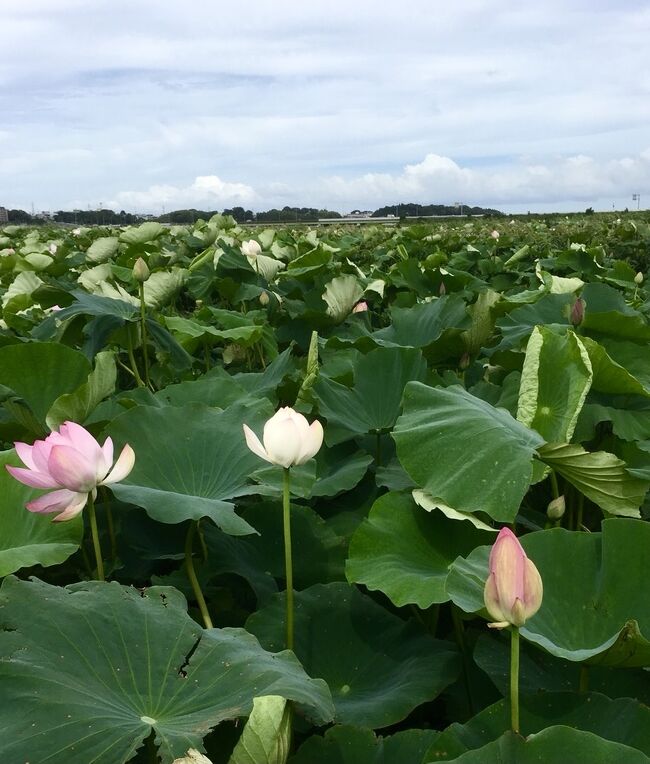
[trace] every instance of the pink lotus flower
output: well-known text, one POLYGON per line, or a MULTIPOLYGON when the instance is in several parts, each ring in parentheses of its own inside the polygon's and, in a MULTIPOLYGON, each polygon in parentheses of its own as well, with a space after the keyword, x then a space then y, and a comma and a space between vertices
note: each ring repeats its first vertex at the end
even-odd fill
POLYGON ((250 450, 261 458, 273 464, 287 468, 293 466, 302 465, 314 456, 321 447, 323 439, 323 429, 321 424, 317 419, 310 425, 305 417, 289 407, 282 407, 264 424, 263 439, 263 444, 251 429, 245 423, 243 426, 246 442, 250 450))
POLYGON ((499 239, 500 235, 498 231, 497 230, 493 230, 490 235, 491 235, 492 238, 496 240, 499 239))
POLYGON ((7 466, 9 473, 20 482, 33 488, 56 489, 26 504, 28 511, 39 513, 59 513, 53 521, 66 521, 78 515, 87 503, 89 494, 96 498, 97 486, 115 483, 125 478, 132 470, 135 459, 134 451, 128 444, 124 446, 117 461, 113 467, 113 443, 109 436, 102 447, 85 428, 73 422, 64 422, 57 431, 53 432, 43 440, 36 440, 32 446, 21 442, 15 442, 16 452, 27 468, 7 466))
POLYGON ((354 307, 352 312, 355 313, 365 312, 368 311, 368 305, 366 301, 359 301, 354 307))
POLYGON ((489 562, 489 576, 484 587, 484 602, 490 616, 496 620, 488 625, 493 628, 504 628, 510 625, 517 627, 524 625, 527 620, 539 610, 543 595, 543 587, 540 575, 533 562, 528 559, 519 541, 509 528, 503 527, 499 533, 490 553, 489 562))

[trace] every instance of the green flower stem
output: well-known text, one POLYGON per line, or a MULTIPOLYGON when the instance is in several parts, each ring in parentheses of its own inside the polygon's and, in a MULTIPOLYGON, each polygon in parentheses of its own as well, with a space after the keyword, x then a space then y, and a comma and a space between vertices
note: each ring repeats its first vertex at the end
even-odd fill
POLYGON ((92 539, 96 561, 98 580, 103 581, 105 580, 103 563, 99 537, 95 508, 94 498, 93 498, 92 492, 88 494, 88 511, 90 522, 92 539))
POLYGON ((284 468, 283 481, 283 520, 285 563, 286 593, 286 648, 293 650, 294 644, 294 608, 291 530, 290 505, 290 468, 284 468))
POLYGON ((149 363, 147 345, 146 314, 146 308, 144 294, 144 283, 140 283, 139 286, 140 312, 141 338, 144 366, 144 382, 147 387, 151 387, 149 375, 149 363))
POLYGON ((145 384, 140 375, 137 366, 134 354, 131 328, 131 324, 127 324, 126 328, 127 338, 127 351, 131 368, 137 384, 140 387, 144 387, 145 384))
POLYGON ((511 728, 514 733, 519 733, 519 661, 520 651, 519 628, 513 626, 511 630, 511 663, 510 686, 511 714, 511 728))
POLYGON ((213 628, 213 624, 195 571, 192 554, 193 546, 193 541, 197 525, 196 521, 191 521, 187 534, 185 544, 185 563, 186 571, 194 593, 205 627, 209 629, 213 628))
POLYGON ((376 450, 375 461, 377 467, 381 466, 382 453, 381 452, 381 432, 378 430, 376 430, 376 450))
POLYGON ((557 478, 555 471, 551 469, 550 474, 551 483, 553 499, 559 498, 559 488, 557 478))
POLYGON ((453 626, 457 643, 460 650, 462 658, 463 676, 470 716, 474 716, 475 710, 471 691, 470 672, 470 662, 465 637, 464 627, 457 606, 451 603, 451 611, 453 626))

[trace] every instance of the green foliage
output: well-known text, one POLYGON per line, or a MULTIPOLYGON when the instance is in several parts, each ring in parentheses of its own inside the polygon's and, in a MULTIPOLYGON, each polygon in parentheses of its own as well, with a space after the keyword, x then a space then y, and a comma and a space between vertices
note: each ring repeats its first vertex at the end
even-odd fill
POLYGON ((6 575, 0 602, 0 760, 9 764, 111 764, 182 760, 192 748, 217 764, 368 764, 512 761, 648 761, 650 614, 647 605, 650 461, 650 220, 643 214, 467 218, 405 224, 398 216, 425 212, 402 204, 391 225, 299 226, 325 211, 289 208, 256 215, 240 207, 225 212, 188 210, 147 221, 107 210, 56 216, 79 227, 7 225, 0 232, 0 575, 6 575), (74 521, 57 523, 24 507, 41 493, 17 482, 4 467, 19 464, 12 443, 32 444, 69 419, 84 424, 100 440, 133 447, 136 463, 126 479, 100 489, 95 501, 98 545, 110 583, 91 582, 94 548, 89 507, 74 521), (541 573, 545 592, 541 608, 521 629, 521 729, 526 738, 504 733, 509 726, 509 634, 487 630, 483 599, 490 545, 502 523, 510 524, 541 573), (291 406, 324 426, 324 444, 312 460, 291 469, 290 512, 296 609, 295 654, 285 652, 285 520, 282 509, 283 470, 257 457, 245 444, 243 423, 263 437, 264 423, 281 406, 291 406), (132 268, 139 257, 148 265, 143 306, 132 268), (557 493, 567 508, 560 519, 547 517, 547 506, 557 493), (257 259, 242 254, 242 244, 254 238, 261 246, 257 259), (217 628, 201 629, 206 613, 217 628))

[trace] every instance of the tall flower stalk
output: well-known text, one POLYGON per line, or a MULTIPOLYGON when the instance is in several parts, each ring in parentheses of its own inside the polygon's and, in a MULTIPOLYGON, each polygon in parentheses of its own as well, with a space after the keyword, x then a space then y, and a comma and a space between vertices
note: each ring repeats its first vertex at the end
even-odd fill
POLYGON ((293 576, 291 529, 290 502, 290 468, 284 468, 283 473, 283 529, 285 564, 286 596, 286 644, 287 648, 293 650, 294 644, 294 625, 293 621, 294 607, 293 576))
POLYGON ((144 285, 150 276, 150 270, 146 263, 142 258, 138 258, 133 269, 133 277, 138 283, 140 307, 140 329, 144 369, 144 382, 147 387, 151 387, 149 372, 149 364, 147 342, 146 315, 146 308, 144 292, 144 285))
POLYGON ((321 447, 323 439, 323 428, 319 421, 315 421, 310 425, 304 416, 289 407, 283 407, 264 424, 263 443, 245 423, 243 426, 246 442, 251 451, 266 461, 283 468, 283 527, 285 562, 286 594, 286 646, 291 650, 294 645, 294 605, 290 502, 290 467, 303 464, 313 457, 321 447))
POLYGON ((540 609, 543 596, 543 587, 540 575, 533 562, 529 560, 514 533, 508 528, 502 528, 491 550, 489 560, 489 575, 486 581, 484 591, 484 602, 489 615, 496 620, 488 625, 492 628, 501 629, 511 627, 511 665, 510 684, 511 728, 513 732, 519 733, 519 628, 540 609))

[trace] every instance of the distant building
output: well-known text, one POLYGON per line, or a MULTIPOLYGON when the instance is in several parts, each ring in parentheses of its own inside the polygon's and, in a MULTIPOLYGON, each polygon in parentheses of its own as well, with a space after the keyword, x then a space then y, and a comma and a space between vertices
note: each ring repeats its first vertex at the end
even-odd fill
POLYGON ((8 211, 5 207, 0 207, 0 224, 4 223, 8 223, 8 211))

